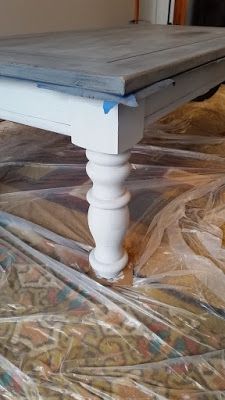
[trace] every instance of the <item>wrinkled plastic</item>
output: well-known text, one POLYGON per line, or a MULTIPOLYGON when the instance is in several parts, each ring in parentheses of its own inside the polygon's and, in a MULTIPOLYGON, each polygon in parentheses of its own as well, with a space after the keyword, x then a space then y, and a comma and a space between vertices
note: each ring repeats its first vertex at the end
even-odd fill
POLYGON ((214 97, 204 102, 188 104, 147 129, 144 140, 131 152, 132 172, 126 183, 133 196, 130 205, 131 223, 125 243, 134 267, 134 280, 131 287, 109 282, 105 285, 96 281, 88 263, 88 253, 94 244, 88 229, 86 193, 90 185, 85 170, 86 160, 84 151, 73 146, 67 137, 6 122, 0 122, 0 369, 0 399, 9 400, 119 400, 130 399, 147 400, 225 400, 225 151, 225 91, 223 87, 214 97))

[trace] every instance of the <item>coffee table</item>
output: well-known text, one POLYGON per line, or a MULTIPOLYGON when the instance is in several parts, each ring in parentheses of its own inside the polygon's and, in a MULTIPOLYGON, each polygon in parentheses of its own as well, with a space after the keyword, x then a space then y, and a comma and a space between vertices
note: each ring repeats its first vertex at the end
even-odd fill
POLYGON ((130 171, 129 157, 131 148, 143 138, 144 126, 184 103, 204 93, 225 80, 225 28, 166 26, 143 24, 113 29, 77 32, 63 32, 20 36, 0 39, 0 118, 52 131, 70 136, 73 143, 86 149, 87 159, 87 173, 94 184, 87 194, 87 199, 90 204, 88 215, 89 226, 97 247, 90 253, 90 262, 97 275, 107 278, 114 278, 128 263, 128 256, 122 244, 129 224, 129 215, 128 204, 131 196, 125 185, 125 180, 130 171))

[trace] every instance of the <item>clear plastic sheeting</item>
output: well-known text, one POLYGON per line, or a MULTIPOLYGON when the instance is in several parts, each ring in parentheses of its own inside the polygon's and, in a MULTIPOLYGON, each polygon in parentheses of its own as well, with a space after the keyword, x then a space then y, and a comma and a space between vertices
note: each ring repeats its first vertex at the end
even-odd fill
POLYGON ((135 269, 132 287, 109 282, 104 285, 95 280, 88 263, 88 254, 93 244, 87 225, 87 204, 85 196, 90 184, 85 171, 86 160, 84 151, 73 146, 67 137, 6 122, 0 122, 0 365, 0 400, 122 400, 126 399, 145 400, 225 400, 225 157, 225 91, 222 86, 218 93, 211 99, 186 105, 147 129, 144 140, 134 150, 131 157, 132 171, 126 183, 132 194, 130 207, 131 223, 125 243, 135 269))

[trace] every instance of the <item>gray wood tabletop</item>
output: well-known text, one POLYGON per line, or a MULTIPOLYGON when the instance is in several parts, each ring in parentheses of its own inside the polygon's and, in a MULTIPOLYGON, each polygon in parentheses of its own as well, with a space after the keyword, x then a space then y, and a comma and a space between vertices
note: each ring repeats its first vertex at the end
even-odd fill
POLYGON ((0 76, 13 77, 35 81, 80 88, 119 95, 126 95, 159 81, 215 60, 225 57, 225 28, 219 28, 170 26, 165 26, 146 24, 106 30, 62 32, 20 36, 0 39, 0 76))

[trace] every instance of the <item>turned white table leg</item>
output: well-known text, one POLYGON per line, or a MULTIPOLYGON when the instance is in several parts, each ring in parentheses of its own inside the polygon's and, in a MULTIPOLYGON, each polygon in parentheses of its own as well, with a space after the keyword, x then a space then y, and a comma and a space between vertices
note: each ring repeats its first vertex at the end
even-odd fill
MULTIPOLYGON (((132 107, 121 104, 113 104, 106 114, 105 106, 108 101, 81 97, 65 93, 59 93, 41 88, 34 82, 9 78, 2 78, 0 82, 0 118, 72 136, 71 142, 88 150, 87 155, 90 160, 87 167, 87 172, 93 182, 93 187, 89 192, 87 197, 90 204, 89 215, 89 225, 97 246, 90 255, 90 262, 97 274, 107 278, 115 277, 127 264, 128 256, 123 247, 123 240, 129 224, 129 213, 127 205, 131 196, 124 186, 124 182, 130 171, 128 150, 141 140, 143 136, 146 107, 145 100, 139 100, 138 105, 133 97, 132 107), (23 100, 18 102, 18 97, 23 100)), ((103 98, 108 97, 102 94, 103 98)))
POLYGON ((90 229, 96 244, 95 248, 90 255, 90 263, 97 275, 106 278, 113 278, 125 267, 128 261, 128 256, 123 246, 123 242, 129 223, 129 214, 128 205, 130 198, 130 193, 125 189, 124 182, 130 171, 130 165, 128 161, 130 156, 130 152, 114 155, 87 151, 86 153, 89 160, 87 167, 87 173, 93 183, 93 187, 89 191, 87 195, 87 199, 90 204, 88 215, 88 221, 90 229))

